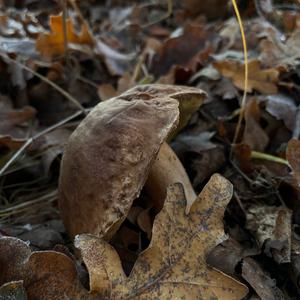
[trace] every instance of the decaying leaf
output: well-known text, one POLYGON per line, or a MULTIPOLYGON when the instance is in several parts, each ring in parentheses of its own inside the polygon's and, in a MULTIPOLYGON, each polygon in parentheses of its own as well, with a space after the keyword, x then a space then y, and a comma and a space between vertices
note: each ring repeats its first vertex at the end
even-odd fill
MULTIPOLYGON (((63 19, 62 15, 50 15, 50 25, 51 33, 43 33, 39 35, 36 41, 36 48, 43 56, 47 58, 51 58, 56 56, 61 55, 66 51, 64 41, 63 19)), ((66 23, 67 39, 68 43, 80 44, 91 45, 93 41, 91 34, 88 27, 87 23, 83 23, 81 27, 81 33, 77 34, 73 23, 71 19, 67 19, 66 23)))
POLYGON ((242 262, 245 257, 256 255, 260 253, 259 249, 253 248, 247 248, 242 245, 232 238, 228 238, 227 240, 220 244, 212 250, 207 259, 207 261, 209 264, 217 269, 222 271, 231 276, 235 276, 237 272, 236 272, 238 264, 242 262))
POLYGON ((245 128, 243 136, 243 143, 250 146, 252 150, 264 151, 269 142, 269 138, 267 134, 261 126, 260 122, 261 116, 261 111, 258 103, 255 99, 251 99, 246 105, 245 110, 245 128))
POLYGON ((167 39, 159 48, 153 58, 152 66, 151 71, 155 76, 159 76, 164 75, 170 71, 173 65, 179 65, 184 66, 191 69, 196 69, 197 64, 201 62, 206 61, 211 51, 214 46, 207 41, 215 35, 214 30, 209 29, 202 25, 197 25, 189 24, 184 28, 184 32, 181 35, 167 39))
POLYGON ((282 300, 286 299, 281 291, 277 288, 276 283, 260 266, 254 259, 248 257, 243 260, 242 267, 242 275, 245 280, 251 285, 258 295, 259 295, 260 299, 269 300, 282 300))
POLYGON ((0 147, 6 147, 10 149, 18 149, 26 140, 28 136, 29 127, 27 123, 34 118, 36 114, 36 110, 32 107, 26 106, 22 109, 14 109, 8 105, 3 107, 3 101, 0 105, 0 147))
POLYGON ((222 17, 226 14, 228 7, 228 2, 223 0, 214 0, 207 2, 203 1, 205 2, 194 0, 186 0, 182 1, 184 7, 193 15, 202 14, 206 16, 206 17, 210 19, 214 19, 222 17))
MULTIPOLYGON (((88 296, 86 292, 82 287, 79 282, 75 265, 73 261, 67 256, 59 252, 51 251, 32 252, 27 244, 19 239, 8 237, 2 237, 0 240, 0 287, 0 296, 4 289, 3 285, 8 284, 8 288, 12 289, 11 282, 22 281, 24 288, 29 299, 41 299, 45 300, 64 299, 86 299, 88 296)), ((23 295, 21 287, 17 286, 17 293, 23 295)))
POLYGON ((258 299, 279 300, 283 300, 284 298, 282 293, 276 286, 276 282, 263 270, 259 264, 254 261, 250 256, 258 255, 261 251, 257 248, 251 248, 245 247, 230 238, 217 246, 210 254, 208 258, 209 263, 216 268, 230 275, 235 275, 240 268, 238 266, 239 263, 241 267, 242 276, 252 287, 260 298, 258 299))
POLYGON ((205 260, 206 256, 211 249, 226 238, 223 230, 222 219, 225 208, 232 195, 232 186, 226 179, 219 175, 214 175, 210 180, 192 206, 188 214, 185 213, 186 202, 181 184, 170 185, 164 207, 154 221, 151 245, 139 256, 128 278, 123 271, 120 260, 115 250, 103 240, 89 235, 81 235, 76 238, 75 244, 81 251, 83 259, 89 271, 91 291, 110 299, 220 299, 224 300, 242 299, 247 293, 247 288, 235 280, 207 266, 205 260))
POLYGON ((296 139, 291 139, 288 144, 286 155, 288 161, 291 166, 292 170, 293 170, 293 174, 299 186, 300 186, 300 141, 296 139))
POLYGON ((225 208, 232 195, 232 186, 225 178, 216 174, 210 180, 192 206, 188 214, 186 214, 186 201, 182 185, 178 184, 170 186, 164 208, 155 219, 152 241, 148 249, 141 253, 129 277, 124 274, 118 254, 112 247, 102 239, 91 235, 81 235, 76 238, 75 244, 81 251, 83 259, 88 269, 90 281, 90 294, 83 288, 79 281, 73 260, 63 253, 52 251, 31 252, 29 246, 24 242, 15 238, 7 237, 0 238, 0 297, 8 291, 13 292, 22 300, 29 299, 115 299, 229 299, 241 299, 247 294, 248 290, 244 285, 222 273, 208 266, 205 261, 207 255, 213 247, 226 238, 223 230, 222 219, 225 208))
MULTIPOLYGON (((276 84, 278 80, 279 72, 275 69, 262 69, 259 60, 251 60, 248 64, 249 72, 249 76, 247 92, 252 92, 254 89, 264 94, 276 94, 278 89, 276 84)), ((217 61, 213 63, 213 66, 225 77, 231 78, 236 87, 242 90, 244 89, 244 82, 245 78, 244 73, 244 65, 237 61, 229 60, 224 60, 222 61, 217 61)))
POLYGON ((283 94, 278 94, 276 95, 268 95, 266 98, 266 111, 276 118, 276 119, 283 120, 284 123, 286 127, 292 131, 294 128, 296 120, 297 107, 293 98, 283 94))
POLYGON ((269 256, 273 257, 277 263, 286 263, 290 262, 291 248, 291 219, 292 215, 291 211, 287 208, 283 207, 266 206, 260 205, 262 206, 257 205, 249 208, 249 210, 246 216, 247 218, 247 222, 246 226, 255 236, 260 246, 264 248, 264 252, 269 256))
POLYGON ((259 59, 269 66, 280 66, 285 68, 288 67, 296 68, 299 64, 299 49, 300 41, 299 18, 297 22, 297 27, 284 41, 279 38, 277 32, 272 28, 268 28, 266 38, 260 42, 260 54, 259 59))

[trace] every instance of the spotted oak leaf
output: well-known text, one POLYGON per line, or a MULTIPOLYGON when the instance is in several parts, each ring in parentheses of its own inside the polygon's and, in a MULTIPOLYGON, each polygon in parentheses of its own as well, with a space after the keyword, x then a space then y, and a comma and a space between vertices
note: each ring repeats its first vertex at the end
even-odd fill
MULTIPOLYGON (((36 41, 36 49, 46 58, 52 58, 61 55, 65 53, 65 46, 64 25, 64 21, 62 15, 50 15, 50 26, 51 32, 47 33, 40 33, 36 41)), ((75 27, 71 19, 66 19, 66 31, 67 43, 80 44, 89 45, 93 44, 93 39, 88 27, 87 23, 83 23, 81 27, 81 31, 78 35, 76 32, 75 27)))
MULTIPOLYGON (((279 72, 274 68, 262 69, 260 62, 257 60, 253 60, 248 63, 249 72, 248 81, 247 92, 251 92, 254 90, 264 94, 273 94, 277 93, 278 89, 276 84, 278 81, 279 72)), ((223 76, 231 79, 236 87, 242 90, 244 90, 245 73, 244 72, 245 66, 237 61, 230 60, 214 61, 213 65, 223 76)))
POLYGON ((169 187, 165 203, 162 210, 157 216, 154 222, 151 242, 148 248, 140 254, 129 276, 125 275, 117 252, 105 240, 89 235, 79 235, 75 241, 75 246, 81 250, 81 254, 89 272, 91 292, 99 295, 104 299, 112 299, 116 300, 127 299, 218 299, 227 300, 242 299, 247 293, 247 287, 230 277, 206 265, 206 255, 219 243, 226 239, 223 228, 222 219, 225 208, 232 195, 232 186, 226 179, 219 175, 213 175, 209 182, 192 205, 188 214, 186 212, 186 201, 181 184, 176 184, 169 187))

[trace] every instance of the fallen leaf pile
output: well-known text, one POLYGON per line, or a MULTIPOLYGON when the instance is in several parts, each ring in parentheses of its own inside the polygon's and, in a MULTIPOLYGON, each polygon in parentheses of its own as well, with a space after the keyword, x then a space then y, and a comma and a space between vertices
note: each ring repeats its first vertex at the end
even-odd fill
MULTIPOLYGON (((249 81, 248 85, 247 92, 252 92, 254 89, 263 94, 273 94, 277 93, 277 87, 276 83, 278 79, 279 72, 275 69, 261 69, 260 62, 257 60, 253 60, 248 63, 249 73, 249 81)), ((244 74, 244 66, 238 62, 234 61, 218 61, 213 64, 216 69, 225 77, 232 79, 232 80, 236 87, 243 90, 244 88, 245 75, 244 74)))
MULTIPOLYGON (((187 215, 185 211, 187 203, 184 194, 183 188, 179 183, 169 187, 164 207, 157 216, 153 226, 153 233, 151 244, 138 258, 129 276, 125 275, 117 253, 106 241, 90 235, 79 235, 75 241, 75 246, 80 249, 83 260, 89 273, 89 284, 91 295, 82 288, 77 277, 75 265, 71 258, 62 253, 51 251, 31 252, 29 247, 23 241, 12 238, 0 238, 0 266, 3 271, 0 276, 0 284, 7 284, 0 291, 0 296, 5 295, 8 282, 22 282, 29 299, 60 299, 64 297, 86 299, 202 299, 242 299, 248 292, 246 286, 208 266, 205 261, 207 255, 211 249, 226 238, 223 229, 222 219, 226 206, 232 195, 232 186, 226 179, 219 175, 214 175, 198 197, 192 205, 187 215)), ((15 286, 10 286, 10 290, 16 290, 15 286)))
POLYGON ((236 0, 242 19, 248 51, 248 84, 245 88, 245 62, 241 32, 231 1, 220 0, 148 1, 117 0, 109 1, 39 0, 5 1, 0 2, 0 299, 207 299, 300 299, 300 99, 300 74, 299 70, 300 20, 299 3, 295 1, 236 0), (248 93, 243 104, 244 91, 248 93))

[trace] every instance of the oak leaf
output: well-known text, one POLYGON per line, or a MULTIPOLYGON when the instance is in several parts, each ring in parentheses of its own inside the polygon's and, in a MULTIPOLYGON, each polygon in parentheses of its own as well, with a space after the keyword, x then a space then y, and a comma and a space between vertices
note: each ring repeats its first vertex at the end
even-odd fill
POLYGON ((205 261, 205 257, 211 249, 226 238, 223 229, 222 219, 225 208, 232 195, 232 186, 226 179, 219 175, 214 175, 198 197, 192 205, 188 214, 185 212, 186 202, 181 184, 175 184, 169 187, 164 207, 154 221, 151 244, 138 258, 128 278, 123 271, 119 257, 113 247, 101 239, 90 235, 81 235, 76 237, 75 244, 81 251, 83 259, 89 272, 91 292, 102 296, 102 299, 217 299, 227 300, 242 299, 247 293, 247 288, 242 284, 228 276, 208 266, 205 261))
MULTIPOLYGON (((63 18, 62 15, 50 15, 50 25, 51 33, 40 33, 36 41, 36 48, 45 58, 50 58, 61 55, 65 53, 65 43, 63 18)), ((81 27, 81 33, 77 34, 72 20, 69 17, 66 21, 66 29, 67 41, 68 43, 89 45, 93 44, 93 40, 87 24, 88 23, 83 23, 81 27)))
MULTIPOLYGON (((278 70, 272 68, 266 69, 262 69, 259 60, 253 60, 248 63, 249 73, 248 81, 247 92, 251 92, 255 90, 263 94, 276 94, 278 90, 276 83, 277 83, 279 74, 278 70)), ((236 87, 244 91, 244 80, 245 82, 244 70, 245 66, 237 61, 229 60, 224 60, 222 61, 217 61, 213 63, 214 67, 225 77, 232 79, 233 82, 236 87)))

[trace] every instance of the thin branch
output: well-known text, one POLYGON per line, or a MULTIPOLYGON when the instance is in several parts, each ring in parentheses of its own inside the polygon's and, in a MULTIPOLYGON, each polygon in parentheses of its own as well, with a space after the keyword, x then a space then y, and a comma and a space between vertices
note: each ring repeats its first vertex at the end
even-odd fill
POLYGON ((173 11, 173 0, 167 0, 167 10, 166 14, 165 14, 159 18, 151 22, 147 23, 143 25, 141 25, 141 28, 145 28, 155 24, 164 20, 170 17, 173 11))
POLYGON ((44 76, 38 73, 27 66, 13 59, 2 53, 0 53, 0 56, 4 58, 4 60, 8 60, 10 62, 15 64, 21 68, 29 72, 43 81, 52 87, 60 93, 71 102, 78 108, 83 112, 81 113, 85 113, 85 111, 84 107, 80 104, 78 100, 76 99, 70 94, 55 83, 44 76))
MULTIPOLYGON (((77 111, 77 112, 73 114, 53 125, 38 133, 32 137, 27 140, 23 145, 7 162, 1 169, 0 172, 0 177, 4 175, 5 171, 14 163, 33 142, 42 136, 54 130, 68 122, 73 119, 79 116, 84 112, 81 111, 77 111)), ((89 110, 88 108, 84 113, 88 112, 89 110)))
POLYGON ((82 24, 85 23, 85 20, 76 2, 76 0, 68 0, 68 1, 75 11, 77 15, 77 16, 82 24))
POLYGON ((68 42, 67 25, 67 4, 66 0, 61 0, 62 11, 63 27, 64 45, 64 50, 66 58, 67 58, 68 52, 68 42))
POLYGON ((259 16, 260 16, 273 26, 282 33, 283 29, 282 19, 280 15, 274 6, 272 0, 254 0, 256 10, 259 16))

